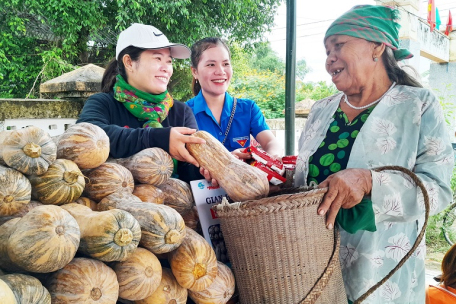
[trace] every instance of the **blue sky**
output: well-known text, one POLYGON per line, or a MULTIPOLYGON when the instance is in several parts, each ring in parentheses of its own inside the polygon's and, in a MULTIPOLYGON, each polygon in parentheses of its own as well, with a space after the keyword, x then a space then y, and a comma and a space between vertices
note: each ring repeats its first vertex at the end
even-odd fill
MULTIPOLYGON (((320 0, 316 1, 302 0, 296 0, 297 6, 297 35, 297 60, 304 58, 312 70, 306 77, 305 81, 318 81, 322 80, 330 82, 330 78, 324 69, 325 51, 323 44, 324 33, 333 20, 352 7, 361 4, 375 4, 374 0, 320 0)), ((281 58, 285 58, 286 36, 286 7, 284 3, 279 9, 275 17, 275 26, 271 32, 265 36, 271 43, 272 48, 281 58)), ((446 25, 449 8, 452 11, 454 28, 456 27, 456 0, 435 0, 436 5, 439 9, 442 22, 441 30, 446 25)), ((427 0, 420 0, 420 8, 419 17, 427 18, 427 0)), ((424 58, 420 63, 420 74, 429 69, 429 61, 424 58)))

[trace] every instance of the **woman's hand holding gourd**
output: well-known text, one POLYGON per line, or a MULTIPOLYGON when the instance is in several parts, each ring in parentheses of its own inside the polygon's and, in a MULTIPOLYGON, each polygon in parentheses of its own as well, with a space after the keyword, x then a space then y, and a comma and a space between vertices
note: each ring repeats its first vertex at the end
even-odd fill
POLYGON ((169 145, 169 154, 178 161, 182 161, 187 162, 199 167, 199 165, 195 158, 192 157, 188 151, 185 146, 188 143, 200 144, 204 144, 205 142, 203 139, 191 136, 186 136, 192 134, 196 132, 196 129, 192 129, 185 127, 173 127, 170 132, 169 145))
POLYGON ((319 188, 323 188, 328 187, 328 191, 325 195, 318 209, 318 214, 322 215, 326 215, 326 225, 328 229, 332 229, 338 212, 340 208, 349 209, 360 203, 364 196, 370 194, 372 189, 372 178, 371 171, 366 169, 345 169, 329 176, 326 180, 319 184, 319 188))

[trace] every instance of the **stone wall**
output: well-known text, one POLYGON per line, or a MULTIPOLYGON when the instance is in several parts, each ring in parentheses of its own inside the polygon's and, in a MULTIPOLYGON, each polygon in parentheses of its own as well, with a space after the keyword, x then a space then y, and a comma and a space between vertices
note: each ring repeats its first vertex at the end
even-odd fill
POLYGON ((37 126, 49 132, 51 136, 60 135, 67 127, 75 122, 83 106, 83 101, 74 101, 55 99, 0 99, 0 130, 8 130, 19 129, 31 125, 37 126))
MULTIPOLYGON (((11 129, 17 129, 32 125, 37 126, 49 132, 51 136, 60 135, 69 125, 74 124, 83 106, 83 102, 76 100, 50 99, 0 99, 0 130, 11 129)), ((285 147, 285 119, 268 119, 267 122, 272 132, 285 147)), ((306 118, 295 118, 295 145, 297 149, 298 140, 304 126, 306 118)))

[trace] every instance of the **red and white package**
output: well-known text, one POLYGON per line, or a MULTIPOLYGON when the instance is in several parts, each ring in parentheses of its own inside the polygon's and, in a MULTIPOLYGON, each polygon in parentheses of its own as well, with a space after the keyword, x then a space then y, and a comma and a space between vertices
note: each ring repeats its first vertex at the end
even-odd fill
POLYGON ((269 182, 274 185, 278 185, 283 183, 286 182, 286 178, 282 177, 280 174, 275 171, 272 170, 264 164, 257 161, 253 161, 250 165, 253 166, 266 173, 269 182))
POLYGON ((282 157, 282 162, 285 168, 285 169, 290 170, 294 170, 296 166, 297 158, 297 156, 286 156, 282 157))
POLYGON ((268 167, 281 175, 283 175, 285 171, 285 168, 282 162, 278 159, 276 159, 271 156, 266 152, 258 148, 252 146, 247 148, 242 152, 246 153, 250 153, 252 156, 252 158, 268 167))

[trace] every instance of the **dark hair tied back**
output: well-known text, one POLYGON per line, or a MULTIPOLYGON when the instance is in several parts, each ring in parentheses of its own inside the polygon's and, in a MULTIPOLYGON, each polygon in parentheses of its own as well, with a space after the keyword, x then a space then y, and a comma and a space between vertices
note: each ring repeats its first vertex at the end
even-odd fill
POLYGON ((139 61, 140 55, 146 50, 132 46, 129 46, 123 50, 119 55, 119 61, 114 58, 109 62, 106 68, 102 78, 101 85, 101 91, 105 93, 111 92, 116 81, 116 77, 119 73, 125 80, 128 84, 128 80, 125 69, 122 59, 124 55, 129 55, 132 61, 139 61))
MULTIPOLYGON (((214 37, 208 37, 200 40, 193 44, 191 48, 191 61, 192 67, 196 69, 201 59, 203 52, 210 48, 212 48, 220 45, 224 47, 227 51, 231 59, 231 53, 227 44, 227 43, 220 38, 214 37)), ((193 77, 192 84, 192 91, 195 97, 199 92, 201 90, 201 86, 199 82, 193 77)))
POLYGON ((399 66, 394 56, 392 49, 388 47, 386 47, 384 52, 382 56, 383 58, 383 62, 385 66, 388 76, 391 81, 395 82, 399 85, 405 85, 415 87, 422 87, 419 81, 412 77, 399 66))

